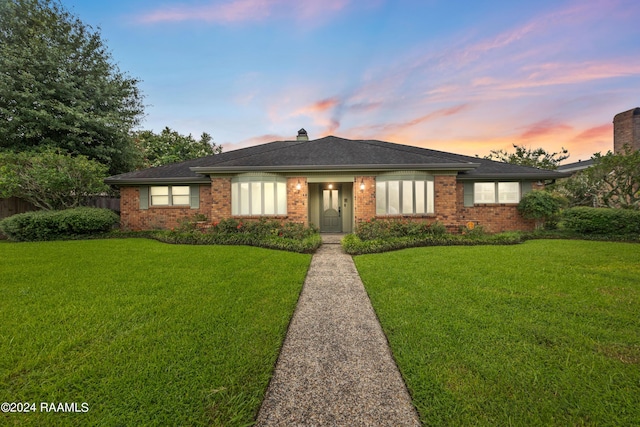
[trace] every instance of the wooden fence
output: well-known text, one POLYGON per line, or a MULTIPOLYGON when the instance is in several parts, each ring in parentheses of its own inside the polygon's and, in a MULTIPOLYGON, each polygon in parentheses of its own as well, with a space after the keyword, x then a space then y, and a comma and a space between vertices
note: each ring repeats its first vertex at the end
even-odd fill
MULTIPOLYGON (((27 201, 14 197, 9 198, 0 199, 0 219, 2 219, 17 214, 37 210, 39 209, 27 201)), ((87 206, 111 209, 116 212, 120 212, 120 199, 116 197, 99 196, 89 199, 87 206)))
POLYGON ((95 197, 89 199, 87 206, 102 208, 106 208, 114 211, 120 213, 120 197, 115 197, 99 196, 95 197))
POLYGON ((1 219, 20 213, 37 210, 38 208, 26 201, 15 197, 10 197, 12 198, 0 199, 0 219, 1 219))

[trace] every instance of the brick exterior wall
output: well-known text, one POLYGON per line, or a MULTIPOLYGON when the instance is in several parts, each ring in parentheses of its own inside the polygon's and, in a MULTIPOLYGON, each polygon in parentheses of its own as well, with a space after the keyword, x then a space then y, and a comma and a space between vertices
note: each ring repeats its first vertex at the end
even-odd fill
MULTIPOLYGON (((430 223, 437 222, 444 224, 449 232, 457 232, 469 222, 482 226, 485 231, 492 233, 520 230, 525 231, 535 229, 535 221, 524 219, 518 211, 516 204, 495 204, 477 205, 470 207, 464 207, 464 183, 456 181, 456 176, 450 175, 439 175, 434 177, 434 214, 421 216, 384 216, 379 218, 391 218, 430 223)), ((375 179, 371 177, 371 181, 370 185, 365 178, 365 183, 373 189, 372 193, 361 195, 369 202, 370 210, 364 210, 365 215, 358 218, 358 207, 357 198, 353 197, 356 208, 356 223, 375 217, 375 179)), ((541 189, 545 186, 533 184, 533 189, 541 189)), ((359 186, 355 193, 360 194, 359 186)))
MULTIPOLYGON (((435 195, 434 204, 435 214, 422 216, 400 216, 394 217, 415 221, 433 222, 438 221, 445 225, 449 231, 456 232, 468 222, 473 222, 491 233, 516 230, 534 230, 535 222, 531 220, 526 220, 518 213, 516 204, 487 204, 464 207, 464 184, 457 181, 454 175, 440 175, 434 177, 434 187, 435 195)), ((231 217, 231 178, 212 178, 211 185, 200 185, 200 209, 191 209, 187 207, 150 207, 145 210, 140 210, 139 187, 121 187, 121 225, 124 230, 166 229, 178 226, 179 219, 188 219, 197 214, 204 214, 212 222, 231 217)), ((274 217, 283 220, 309 224, 308 203, 308 183, 306 177, 289 177, 287 181, 287 215, 274 217), (296 189, 299 181, 301 189, 296 189)), ((376 217, 376 189, 374 176, 357 176, 354 183, 353 202, 355 226, 361 222, 376 217), (365 185, 365 190, 359 189, 362 181, 365 185)), ((256 220, 260 217, 242 217, 247 220, 256 220)), ((533 189, 544 188, 533 183, 533 189)))
MULTIPOLYGON (((464 226, 469 222, 482 226, 485 231, 492 233, 507 231, 531 231, 535 229, 535 221, 523 218, 517 209, 517 204, 480 204, 469 207, 464 207, 464 183, 458 183, 456 190, 457 209, 458 227, 464 226)), ((533 190, 541 190, 545 186, 532 183, 533 190)))
POLYGON ((355 227, 359 223, 374 218, 376 215, 376 184, 375 177, 371 176, 356 176, 353 187, 353 197, 354 219, 355 227), (361 190, 360 187, 363 181, 366 189, 361 190))
MULTIPOLYGON (((292 177, 287 179, 287 215, 267 216, 269 218, 279 219, 302 223, 308 226, 308 189, 306 177, 292 177), (297 190, 298 181, 302 189, 297 190)), ((212 178, 211 187, 211 193, 213 194, 210 215, 211 221, 215 222, 232 217, 231 190, 231 178, 225 177, 223 178, 212 178)), ((241 216, 242 220, 252 221, 260 219, 260 216, 241 216)))
POLYGON ((287 179, 287 220, 292 222, 301 223, 306 226, 309 224, 308 211, 308 185, 306 177, 291 177, 287 179), (301 188, 297 190, 298 182, 301 188))
POLYGON ((200 185, 200 198, 199 209, 192 209, 188 207, 173 207, 169 206, 157 207, 149 206, 149 208, 144 210, 140 209, 140 198, 139 187, 121 187, 120 192, 121 198, 120 202, 121 210, 121 228, 124 230, 130 230, 134 231, 156 229, 169 229, 179 226, 179 220, 191 218, 197 214, 202 214, 210 218, 210 207, 212 202, 211 193, 211 188, 207 185, 200 185))
POLYGON ((217 222, 223 219, 230 218, 232 214, 231 195, 231 178, 224 177, 220 178, 211 178, 211 186, 212 202, 210 206, 210 218, 212 222, 217 222))
POLYGON ((457 212, 456 183, 457 185, 456 177, 452 175, 450 176, 444 176, 440 175, 434 177, 434 204, 435 220, 445 225, 450 232, 456 232, 458 227, 457 212))
POLYGON ((620 113, 615 116, 613 121, 614 127, 614 152, 618 154, 624 153, 624 147, 627 143, 633 150, 640 150, 640 108, 633 108, 635 109, 620 113))

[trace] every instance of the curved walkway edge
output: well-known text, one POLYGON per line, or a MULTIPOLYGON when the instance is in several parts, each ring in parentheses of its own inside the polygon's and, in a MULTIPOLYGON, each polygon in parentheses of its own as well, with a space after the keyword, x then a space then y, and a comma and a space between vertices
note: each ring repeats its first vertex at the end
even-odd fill
POLYGON ((323 236, 324 243, 314 255, 271 381, 257 418, 256 426, 420 426, 419 419, 390 351, 387 341, 351 257, 343 252, 336 236, 323 236))

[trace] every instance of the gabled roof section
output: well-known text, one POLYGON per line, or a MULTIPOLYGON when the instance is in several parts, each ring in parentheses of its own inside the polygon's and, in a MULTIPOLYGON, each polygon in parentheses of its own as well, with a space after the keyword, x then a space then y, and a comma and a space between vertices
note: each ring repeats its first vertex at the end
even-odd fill
POLYGON ((408 146, 373 140, 350 140, 332 136, 310 141, 285 141, 267 144, 259 150, 245 149, 233 156, 214 156, 213 162, 208 165, 192 167, 194 171, 201 173, 213 173, 234 172, 250 170, 291 172, 298 171, 341 170, 354 170, 371 169, 376 170, 420 168, 427 169, 469 170, 479 166, 472 162, 444 157, 439 153, 429 150, 408 146))
POLYGON ((509 164, 422 148, 374 140, 352 140, 331 136, 309 141, 278 141, 187 161, 113 176, 106 179, 105 183, 117 185, 172 182, 189 183, 207 182, 211 180, 208 175, 236 173, 255 171, 267 171, 284 173, 322 171, 367 171, 422 170, 455 171, 460 179, 555 179, 566 175, 558 172, 509 164))

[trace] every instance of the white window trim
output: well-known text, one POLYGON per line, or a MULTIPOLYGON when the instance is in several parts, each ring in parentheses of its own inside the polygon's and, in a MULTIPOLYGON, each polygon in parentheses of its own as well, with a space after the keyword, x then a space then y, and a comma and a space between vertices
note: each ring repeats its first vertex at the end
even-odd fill
POLYGON ((491 182, 475 182, 474 184, 473 199, 474 197, 473 203, 477 205, 488 204, 518 204, 522 197, 522 186, 521 182, 517 181, 493 181, 491 182), (476 189, 478 184, 494 184, 494 200, 490 202, 482 200, 478 200, 477 197, 479 193, 476 189), (517 201, 503 201, 502 197, 501 197, 504 192, 499 192, 500 184, 517 184, 517 201))
MULTIPOLYGON (((166 185, 162 186, 149 186, 149 207, 169 207, 174 206, 185 207, 189 207, 190 205, 191 191, 191 187, 187 185, 186 186, 182 185, 166 185), (189 190, 187 196, 188 203, 184 204, 174 204, 173 201, 174 194, 173 196, 172 192, 173 187, 185 187, 189 190), (168 204, 153 204, 153 188, 168 188, 168 192, 166 197, 168 197, 168 204)), ((182 194, 178 196, 186 196, 182 194)))
POLYGON ((241 217, 272 216, 287 216, 287 193, 286 178, 280 177, 236 177, 232 179, 231 199, 232 209, 232 216, 241 217), (265 184, 273 184, 273 213, 265 213, 265 184), (260 208, 256 209, 253 191, 259 185, 260 201, 260 208), (244 202, 240 190, 243 184, 247 184, 247 196, 244 202))
POLYGON ((376 215, 381 216, 416 216, 433 215, 435 212, 435 187, 433 177, 418 177, 414 178, 396 177, 388 176, 390 177, 378 177, 376 181, 376 215), (389 202, 389 182, 397 182, 399 195, 398 212, 389 212, 390 207, 389 202), (416 189, 416 182, 424 182, 423 192, 424 200, 424 212, 417 212, 416 189), (411 182, 412 212, 403 212, 404 202, 404 191, 406 184, 411 182), (384 193, 384 213, 378 211, 378 205, 380 193, 384 193), (384 191, 379 191, 379 186, 384 186, 384 191))

